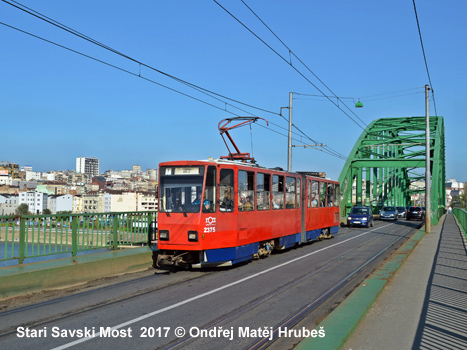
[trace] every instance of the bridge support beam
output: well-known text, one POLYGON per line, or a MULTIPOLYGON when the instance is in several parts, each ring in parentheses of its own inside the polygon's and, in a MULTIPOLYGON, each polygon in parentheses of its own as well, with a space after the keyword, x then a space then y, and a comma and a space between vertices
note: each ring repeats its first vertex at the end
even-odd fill
MULTIPOLYGON (((374 214, 378 213, 384 205, 406 206, 411 205, 412 196, 419 197, 425 192, 424 169, 427 163, 426 154, 424 149, 426 129, 425 117, 409 117, 405 118, 384 118, 375 120, 364 131, 353 148, 340 175, 339 180, 341 184, 341 218, 343 222, 353 205, 366 205, 371 207, 374 214)), ((430 140, 431 150, 430 155, 432 195, 431 199, 432 215, 431 220, 435 226, 445 209, 445 156, 444 123, 443 117, 430 117, 430 140)))

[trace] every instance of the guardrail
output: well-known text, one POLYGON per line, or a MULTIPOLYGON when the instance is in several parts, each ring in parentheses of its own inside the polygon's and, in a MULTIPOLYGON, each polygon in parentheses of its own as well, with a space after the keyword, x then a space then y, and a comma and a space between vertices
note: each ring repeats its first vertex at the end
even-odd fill
POLYGON ((125 212, 82 214, 32 215, 14 216, 0 216, 0 261, 12 260, 17 259, 19 264, 23 264, 26 258, 34 258, 57 254, 70 253, 72 257, 83 251, 107 248, 116 250, 120 246, 142 245, 148 242, 148 229, 152 221, 156 219, 156 212, 146 211, 148 212, 125 212))
POLYGON ((464 209, 457 208, 453 208, 453 212, 452 212, 456 217, 462 228, 465 235, 467 232, 467 211, 464 209))

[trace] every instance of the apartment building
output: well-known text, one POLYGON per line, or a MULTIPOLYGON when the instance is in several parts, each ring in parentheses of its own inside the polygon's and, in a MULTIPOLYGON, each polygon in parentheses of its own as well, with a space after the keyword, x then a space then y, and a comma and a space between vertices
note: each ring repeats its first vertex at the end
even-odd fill
POLYGON ((42 214, 44 210, 47 206, 47 199, 48 195, 44 193, 40 192, 32 191, 24 192, 19 194, 18 205, 27 204, 29 212, 36 214, 42 214))
POLYGON ((103 198, 104 194, 102 193, 92 191, 82 195, 83 206, 82 209, 84 213, 103 213, 103 198))
POLYGON ((76 195, 73 197, 72 212, 73 213, 83 213, 84 211, 84 203, 82 195, 76 195))
POLYGON ((11 215, 15 215, 16 208, 18 207, 18 197, 20 197, 16 194, 0 194, 0 215, 3 216, 11 215))
POLYGON ((62 211, 72 212, 73 210, 73 196, 69 194, 65 194, 67 195, 52 195, 47 198, 47 206, 49 210, 50 210, 52 214, 56 214, 58 212, 64 212, 62 211))
POLYGON ((137 204, 136 199, 136 192, 127 192, 107 190, 105 194, 110 194, 110 212, 127 212, 136 211, 137 204))
POLYGON ((77 158, 76 159, 76 173, 86 174, 92 178, 94 176, 98 176, 99 174, 99 159, 95 158, 81 157, 77 158))
POLYGON ((157 211, 158 205, 158 200, 155 192, 138 192, 136 193, 137 197, 137 203, 136 210, 139 211, 157 211))

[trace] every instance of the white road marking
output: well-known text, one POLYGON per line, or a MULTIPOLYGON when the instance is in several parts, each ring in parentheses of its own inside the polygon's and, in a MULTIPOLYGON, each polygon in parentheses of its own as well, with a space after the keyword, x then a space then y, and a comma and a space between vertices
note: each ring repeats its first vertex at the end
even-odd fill
MULTIPOLYGON (((388 224, 381 227, 365 232, 353 237, 326 247, 324 247, 318 250, 296 258, 279 265, 270 268, 223 286, 204 293, 169 306, 152 312, 112 327, 110 331, 119 329, 133 324, 156 315, 173 309, 210 295, 244 282, 258 276, 272 271, 310 256, 339 245, 372 232, 390 225, 392 224, 388 224)), ((77 340, 52 349, 53 350, 62 350, 87 341, 99 336, 97 331, 95 336, 83 338, 77 340)))

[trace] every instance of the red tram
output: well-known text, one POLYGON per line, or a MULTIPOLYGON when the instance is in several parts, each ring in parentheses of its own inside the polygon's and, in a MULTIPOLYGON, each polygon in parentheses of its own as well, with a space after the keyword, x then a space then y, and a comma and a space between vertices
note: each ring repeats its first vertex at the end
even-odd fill
POLYGON ((244 261, 269 255, 272 250, 279 250, 323 238, 328 238, 339 230, 339 183, 305 173, 291 173, 278 169, 267 169, 256 165, 225 160, 210 159, 206 161, 180 161, 160 163, 159 175, 158 253, 157 266, 169 265, 187 267, 229 266, 244 261))

